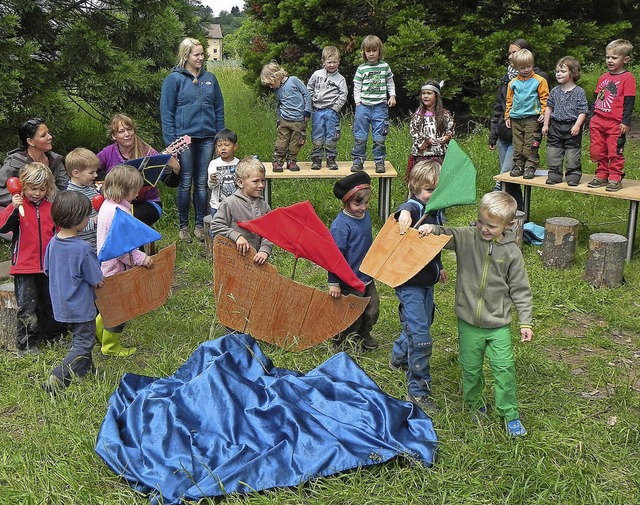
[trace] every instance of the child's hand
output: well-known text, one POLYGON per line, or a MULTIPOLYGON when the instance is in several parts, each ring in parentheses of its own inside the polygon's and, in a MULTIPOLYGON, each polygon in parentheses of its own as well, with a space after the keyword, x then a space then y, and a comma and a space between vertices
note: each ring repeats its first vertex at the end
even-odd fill
POLYGON ((441 137, 437 140, 441 143, 442 143, 446 144, 449 143, 451 139, 451 135, 445 135, 441 137))
POLYGON ((573 136, 578 136, 581 130, 581 127, 576 124, 573 124, 575 125, 571 128, 570 133, 573 136))
POLYGON ((239 236, 236 242, 236 247, 237 251, 241 253, 243 256, 248 252, 250 247, 246 239, 242 236, 239 236))
POLYGON ((217 172, 212 172, 209 178, 210 182, 213 184, 218 184, 218 181, 217 172))
POLYGON ((406 234, 407 230, 411 227, 411 213, 407 210, 402 210, 398 219, 398 221, 400 228, 400 234, 402 235, 406 234))
POLYGON ((147 268, 151 268, 153 265, 153 260, 151 256, 146 256, 144 260, 141 265, 142 266, 147 268))
POLYGON ((265 252, 259 252, 254 256, 253 260, 256 265, 262 265, 266 262, 268 258, 268 254, 265 252))
POLYGON ((620 124, 620 131, 621 135, 626 135, 629 131, 629 126, 624 124, 620 124))
POLYGON ((544 114, 540 114, 538 118, 537 117, 537 122, 539 123, 543 123, 544 121, 544 114))
POLYGON ((433 143, 432 139, 428 138, 426 138, 423 142, 420 147, 420 150, 423 151, 425 150, 433 144, 433 143))
POLYGON ((542 135, 545 136, 547 135, 549 130, 549 126, 544 124, 541 130, 542 135))
POLYGON ((104 284, 104 280, 100 281, 95 287, 96 288, 101 288, 104 284))
POLYGON ((390 97, 388 100, 388 107, 394 107, 396 104, 396 97, 394 96, 390 96, 390 97))
POLYGON ((448 274, 445 269, 444 269, 440 271, 439 282, 443 284, 444 284, 448 283, 449 279, 448 274))
POLYGON ((331 285, 333 286, 329 286, 329 293, 332 298, 336 299, 340 298, 341 294, 341 290, 340 286, 335 286, 331 285))
POLYGON ((507 128, 511 128, 511 123, 510 119, 506 119, 505 121, 505 125, 507 128))
POLYGON ((520 329, 521 341, 522 342, 529 342, 532 340, 533 336, 533 332, 532 328, 524 327, 520 329))
POLYGON ((302 146, 303 145, 304 145, 306 140, 305 137, 301 137, 298 143, 298 145, 302 146))
POLYGON ((418 228, 419 236, 422 237, 430 234, 433 233, 433 229, 434 229, 433 225, 427 224, 423 224, 418 228))
POLYGON ((12 195, 12 205, 16 208, 20 207, 23 203, 23 199, 22 195, 18 193, 19 194, 16 194, 12 195))

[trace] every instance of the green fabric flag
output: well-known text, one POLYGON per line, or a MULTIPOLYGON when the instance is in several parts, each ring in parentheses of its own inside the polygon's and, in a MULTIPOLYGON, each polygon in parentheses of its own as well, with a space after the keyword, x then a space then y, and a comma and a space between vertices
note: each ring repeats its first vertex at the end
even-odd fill
POLYGON ((476 170, 471 160, 467 155, 460 147, 455 140, 451 140, 442 165, 439 181, 425 208, 425 212, 429 212, 459 205, 472 204, 476 203, 476 170))

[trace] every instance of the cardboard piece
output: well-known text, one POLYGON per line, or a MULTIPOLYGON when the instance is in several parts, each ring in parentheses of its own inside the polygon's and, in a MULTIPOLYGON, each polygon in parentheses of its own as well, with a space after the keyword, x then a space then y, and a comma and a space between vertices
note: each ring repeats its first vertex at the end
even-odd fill
POLYGON ((416 229, 410 228, 405 235, 400 235, 399 225, 393 216, 390 216, 376 237, 360 267, 360 271, 371 276, 393 288, 397 287, 410 279, 439 253, 452 237, 444 235, 428 235, 421 238, 416 229))
POLYGON ((332 299, 328 293, 301 284, 280 275, 274 266, 267 263, 258 267, 252 262, 256 251, 252 249, 243 257, 232 241, 221 236, 216 236, 214 242, 214 290, 217 312, 220 323, 235 330, 252 335, 256 339, 271 343, 290 351, 301 351, 330 338, 349 327, 364 311, 369 301, 369 297, 343 296, 338 299, 332 299))
POLYGON ((113 327, 157 308, 165 302, 169 294, 172 283, 176 256, 176 245, 172 244, 158 252, 153 258, 154 263, 151 268, 137 267, 105 278, 104 286, 96 290, 96 304, 106 327, 113 327))

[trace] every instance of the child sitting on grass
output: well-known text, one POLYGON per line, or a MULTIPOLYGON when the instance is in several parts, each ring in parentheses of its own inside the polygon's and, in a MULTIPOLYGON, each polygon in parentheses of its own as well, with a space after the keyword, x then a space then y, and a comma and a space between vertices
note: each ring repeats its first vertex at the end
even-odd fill
POLYGON ((260 161, 248 155, 240 160, 236 167, 236 180, 238 188, 233 194, 224 199, 212 221, 211 232, 213 236, 219 234, 232 240, 236 243, 237 250, 245 255, 252 246, 257 252, 252 260, 258 265, 264 264, 270 255, 273 244, 266 239, 254 233, 239 227, 236 223, 254 219, 264 215, 270 211, 270 207, 262 198, 265 185, 265 167, 260 161))
POLYGON ((55 317, 58 321, 69 323, 73 336, 71 348, 61 364, 54 368, 43 386, 47 391, 53 394, 69 386, 74 377, 82 377, 93 371, 92 350, 95 343, 96 325, 95 288, 103 286, 103 277, 94 247, 79 236, 86 228, 93 210, 91 201, 79 191, 64 191, 57 194, 51 209, 51 216, 59 230, 49 243, 44 260, 44 272, 49 278, 49 288, 55 317))
MULTIPOLYGON (((76 148, 67 154, 65 161, 65 166, 70 179, 67 188, 68 190, 80 192, 91 200, 99 194, 95 186, 94 182, 97 176, 97 172, 101 165, 100 159, 90 150, 83 148, 76 148)), ((96 247, 96 232, 98 212, 92 207, 88 222, 86 228, 80 231, 77 235, 82 239, 88 241, 92 246, 95 251, 96 247)))
POLYGON ((334 274, 329 272, 328 279, 330 296, 337 299, 343 294, 370 297, 370 301, 367 305, 363 314, 348 328, 335 337, 334 342, 339 346, 344 343, 347 336, 351 334, 355 335, 356 342, 366 350, 373 350, 378 347, 378 343, 371 335, 371 331, 379 316, 379 299, 374 279, 359 270, 361 264, 372 243, 372 229, 371 220, 368 210, 371 193, 371 177, 365 172, 356 172, 336 182, 333 189, 335 197, 341 200, 343 208, 331 225, 330 231, 339 249, 355 274, 365 285, 365 291, 362 293, 344 283, 334 274))
POLYGON ((510 325, 512 319, 511 308, 514 304, 519 316, 521 342, 529 342, 533 339, 532 320, 532 296, 522 254, 515 241, 515 234, 509 227, 515 216, 517 205, 514 198, 503 192, 491 192, 483 196, 479 205, 476 226, 453 228, 424 224, 417 229, 422 236, 430 233, 451 235, 453 239, 444 248, 455 250, 458 268, 455 310, 458 317, 459 353, 462 372, 464 401, 470 409, 486 414, 483 392, 484 383, 483 368, 484 356, 488 357, 493 375, 496 407, 499 415, 504 418, 508 436, 513 437, 523 436, 527 433, 521 422, 516 397, 516 377, 510 325))

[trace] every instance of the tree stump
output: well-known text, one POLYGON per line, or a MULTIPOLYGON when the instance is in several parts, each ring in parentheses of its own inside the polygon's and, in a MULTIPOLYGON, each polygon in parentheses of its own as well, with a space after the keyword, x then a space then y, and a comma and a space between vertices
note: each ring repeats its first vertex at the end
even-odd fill
POLYGON ((205 237, 204 241, 205 251, 205 255, 207 260, 213 260, 213 252, 214 248, 213 239, 210 234, 212 218, 211 216, 205 216, 203 220, 204 233, 205 237))
POLYGON ((548 218, 545 222, 545 236, 543 244, 543 251, 542 255, 543 263, 546 267, 563 269, 570 267, 573 263, 575 254, 579 221, 575 219, 566 217, 548 218))
POLYGON ((17 304, 15 296, 13 282, 0 284, 0 347, 14 350, 16 347, 15 337, 17 314, 17 304))
POLYGON ((627 239, 623 236, 617 234, 605 233, 597 233, 590 235, 588 256, 587 261, 584 279, 592 286, 597 288, 604 287, 615 287, 620 286, 623 282, 623 272, 626 254, 626 249, 627 239))
POLYGON ((511 229, 515 232, 516 236, 516 242, 519 248, 522 249, 523 237, 523 230, 525 214, 523 211, 517 211, 512 224, 511 229))

